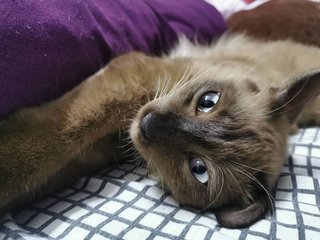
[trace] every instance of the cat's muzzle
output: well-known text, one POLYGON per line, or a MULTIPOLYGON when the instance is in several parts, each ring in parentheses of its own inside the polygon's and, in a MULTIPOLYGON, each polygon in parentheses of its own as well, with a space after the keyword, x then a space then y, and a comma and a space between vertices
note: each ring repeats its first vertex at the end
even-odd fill
POLYGON ((145 115, 141 121, 140 127, 141 137, 144 142, 152 142, 152 141, 157 139, 157 136, 162 124, 161 122, 161 118, 157 115, 153 113, 149 113, 145 115))
POLYGON ((150 142, 154 143, 158 143, 167 142, 169 138, 177 133, 177 129, 178 121, 172 116, 171 115, 173 114, 159 114, 152 112, 150 112, 143 117, 140 124, 140 133, 142 140, 148 143, 150 142))

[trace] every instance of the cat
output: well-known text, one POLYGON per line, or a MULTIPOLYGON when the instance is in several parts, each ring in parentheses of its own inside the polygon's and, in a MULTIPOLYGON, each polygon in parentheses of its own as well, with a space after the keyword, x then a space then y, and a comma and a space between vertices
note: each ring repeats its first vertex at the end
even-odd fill
MULTIPOLYGON (((289 130, 302 109, 315 99, 320 90, 320 72, 313 71, 319 67, 320 52, 319 48, 306 46, 289 41, 260 42, 241 35, 223 37, 212 47, 194 46, 184 40, 170 56, 161 58, 150 57, 137 53, 133 53, 116 58, 105 68, 59 99, 48 104, 35 108, 21 110, 0 123, 0 179, 1 187, 0 198, 1 208, 5 209, 9 203, 17 199, 21 201, 21 195, 30 192, 44 184, 47 178, 54 175, 73 160, 73 164, 89 164, 85 161, 95 161, 94 152, 89 153, 91 146, 99 139, 113 134, 130 125, 130 120, 136 111, 140 109, 131 127, 130 132, 134 145, 150 167, 165 184, 173 196, 182 203, 202 208, 216 209, 217 218, 223 226, 232 228, 246 226, 261 217, 267 209, 269 192, 274 185, 283 162, 287 155, 287 139, 289 130), (157 93, 160 84, 164 84, 163 92, 157 93), (84 149, 87 153, 81 154, 84 149)), ((74 170, 81 166, 75 165, 74 170)))
POLYGON ((151 170, 164 184, 167 190, 181 203, 202 209, 213 210, 220 224, 225 227, 234 228, 246 227, 261 218, 272 205, 271 192, 275 184, 284 160, 287 156, 287 141, 290 130, 297 122, 304 123, 304 118, 297 119, 305 113, 312 114, 316 125, 319 118, 320 68, 320 49, 289 40, 271 41, 267 42, 249 37, 243 34, 227 34, 210 46, 193 45, 184 38, 170 54, 162 57, 153 57, 138 53, 131 53, 116 58, 100 71, 60 98, 42 106, 21 110, 0 122, 0 210, 1 214, 21 204, 24 200, 51 190, 60 184, 68 182, 80 175, 97 170, 121 157, 117 150, 119 131, 128 130, 135 148, 151 170))

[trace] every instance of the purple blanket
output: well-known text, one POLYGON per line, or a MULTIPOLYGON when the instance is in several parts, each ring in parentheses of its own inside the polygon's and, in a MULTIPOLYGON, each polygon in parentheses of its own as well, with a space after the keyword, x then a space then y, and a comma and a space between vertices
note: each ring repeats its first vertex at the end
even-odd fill
POLYGON ((202 0, 78 0, 54 0, 50 1, 28 0, 15 1, 11 0, 1 0, 0 9, 0 118, 5 117, 17 109, 28 106, 33 106, 58 97, 101 68, 111 59, 117 55, 134 50, 138 50, 150 54, 158 54, 169 49, 176 41, 178 35, 183 34, 189 38, 201 42, 207 42, 224 31, 226 26, 220 13, 213 7, 202 0))

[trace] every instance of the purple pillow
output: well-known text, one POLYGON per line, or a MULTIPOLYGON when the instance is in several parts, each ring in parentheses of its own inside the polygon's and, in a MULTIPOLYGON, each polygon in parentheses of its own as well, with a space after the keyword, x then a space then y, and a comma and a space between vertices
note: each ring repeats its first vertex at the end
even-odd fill
POLYGON ((4 118, 14 111, 22 107, 33 106, 58 97, 101 68, 115 56, 135 50, 156 55, 168 50, 177 41, 177 36, 183 34, 192 40, 196 40, 200 42, 208 42, 225 31, 226 25, 220 13, 212 6, 202 0, 84 0, 57 0, 53 1, 23 0, 18 1, 6 0, 1 0, 0 21, 0 118, 4 118))

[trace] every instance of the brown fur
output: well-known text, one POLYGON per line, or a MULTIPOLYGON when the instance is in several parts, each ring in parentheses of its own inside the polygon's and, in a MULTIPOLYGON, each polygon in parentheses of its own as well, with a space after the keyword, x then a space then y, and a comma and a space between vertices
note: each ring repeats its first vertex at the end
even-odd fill
MULTIPOLYGON (((100 168, 115 160, 110 156, 105 156, 105 153, 113 152, 117 149, 108 139, 114 139, 113 135, 123 128, 127 127, 134 114, 140 106, 146 102, 148 97, 152 95, 156 87, 156 82, 150 80, 156 72, 160 78, 165 74, 177 74, 178 69, 173 69, 173 65, 162 62, 155 58, 148 58, 140 54, 130 54, 116 59, 105 68, 59 99, 43 106, 20 111, 0 123, 0 213, 13 206, 9 203, 18 198, 16 204, 20 205, 28 194, 34 195, 35 190, 46 184, 47 179, 53 176, 72 162, 78 169, 72 168, 67 172, 63 171, 66 178, 70 175, 80 176, 77 172, 87 172, 88 165, 95 169, 100 168), (101 157, 101 151, 96 152, 97 139, 109 142, 101 157), (126 77, 129 72, 130 78, 126 77), (89 159, 90 163, 85 161, 89 159)), ((70 182, 64 179, 60 182, 70 182)))
MULTIPOLYGON (((142 54, 134 53, 116 58, 105 68, 59 99, 43 106, 19 111, 0 123, 0 213, 5 212, 50 181, 50 186, 98 169, 115 160, 112 153, 108 157, 100 150, 106 147, 105 152, 113 152, 116 144, 115 134, 131 125, 130 132, 134 145, 150 167, 163 182, 172 195, 182 203, 205 209, 213 209, 220 223, 224 226, 233 228, 247 226, 263 216, 268 207, 268 199, 276 181, 287 152, 287 140, 290 128, 302 110, 306 111, 320 92, 320 74, 314 70, 320 69, 320 49, 286 40, 266 42, 254 40, 242 35, 225 35, 213 46, 207 47, 195 46, 183 40, 171 54, 162 58, 148 57, 142 54), (201 183, 192 174, 189 165, 193 157, 201 158, 205 164, 209 177, 208 183, 201 183), (199 98, 209 92, 220 92, 220 100, 207 114, 198 110, 199 98)), ((319 114, 313 108, 309 111, 318 118, 319 114)))

